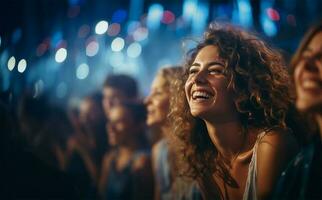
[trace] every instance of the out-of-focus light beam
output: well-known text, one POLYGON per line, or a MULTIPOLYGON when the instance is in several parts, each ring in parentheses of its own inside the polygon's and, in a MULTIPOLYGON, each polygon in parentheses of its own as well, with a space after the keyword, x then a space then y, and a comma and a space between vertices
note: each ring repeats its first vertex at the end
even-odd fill
POLYGON ((61 63, 64 62, 67 57, 67 50, 65 48, 61 48, 57 50, 55 56, 55 60, 57 63, 61 63))
POLYGON ((105 33, 108 29, 108 22, 104 20, 103 20, 99 22, 98 22, 95 27, 95 30, 96 34, 101 35, 105 33))
POLYGON ((115 36, 119 34, 121 29, 121 28, 120 24, 116 23, 111 24, 108 28, 107 33, 109 36, 115 36))
POLYGON ((8 61, 7 66, 9 71, 12 71, 14 69, 16 62, 16 60, 14 56, 10 57, 10 59, 8 61))
POLYGON ((96 55, 98 53, 99 49, 99 45, 97 41, 91 41, 91 43, 90 41, 86 47, 86 55, 90 57, 92 57, 96 55))
POLYGON ((18 72, 22 73, 26 70, 27 64, 26 60, 25 59, 21 59, 18 64, 18 72))
POLYGON ((136 58, 139 57, 142 51, 142 48, 140 44, 135 42, 136 43, 133 43, 130 45, 129 46, 127 49, 127 53, 128 57, 132 58, 136 58))
POLYGON ((89 66, 85 63, 80 64, 77 68, 76 73, 76 77, 81 80, 87 78, 87 77, 89 74, 89 66))
POLYGON ((111 50, 115 52, 119 52, 120 51, 124 48, 125 42, 123 38, 119 37, 118 37, 114 39, 111 44, 111 50))
POLYGON ((118 9, 120 10, 117 10, 113 13, 112 18, 112 22, 119 23, 121 23, 126 20, 127 14, 126 10, 122 9, 118 9))
POLYGON ((158 29, 160 25, 160 21, 162 20, 163 14, 163 10, 164 10, 162 5, 160 4, 153 4, 149 7, 147 19, 147 24, 148 28, 154 30, 158 29))

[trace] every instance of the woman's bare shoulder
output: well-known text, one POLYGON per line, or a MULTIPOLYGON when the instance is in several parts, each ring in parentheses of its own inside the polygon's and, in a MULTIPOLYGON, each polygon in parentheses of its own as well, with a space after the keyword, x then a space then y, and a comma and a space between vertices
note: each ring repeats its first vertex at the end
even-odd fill
POLYGON ((298 147, 298 145, 295 137, 291 131, 281 128, 271 128, 273 129, 266 130, 263 135, 258 142, 258 148, 259 150, 263 148, 268 148, 283 149, 287 149, 296 150, 298 147))

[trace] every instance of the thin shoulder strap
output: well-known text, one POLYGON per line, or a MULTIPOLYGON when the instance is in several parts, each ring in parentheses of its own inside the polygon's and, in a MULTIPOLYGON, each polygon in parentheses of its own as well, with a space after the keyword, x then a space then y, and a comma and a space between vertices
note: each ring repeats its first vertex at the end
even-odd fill
POLYGON ((251 161, 248 168, 248 174, 245 189, 244 191, 243 200, 256 200, 257 198, 257 184, 256 186, 257 180, 257 151, 258 145, 264 136, 269 132, 275 128, 276 127, 271 127, 266 129, 257 135, 257 138, 253 148, 253 152, 251 161))

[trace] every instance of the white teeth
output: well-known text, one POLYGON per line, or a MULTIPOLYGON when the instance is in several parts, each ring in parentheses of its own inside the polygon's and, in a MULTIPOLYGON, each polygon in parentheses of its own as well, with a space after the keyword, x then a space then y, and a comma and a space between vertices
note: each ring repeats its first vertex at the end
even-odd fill
POLYGON ((302 82, 302 87, 305 88, 314 88, 319 87, 319 84, 317 82, 309 80, 306 80, 302 82))
POLYGON ((199 98, 203 98, 207 99, 211 97, 208 93, 200 91, 197 91, 193 92, 193 96, 192 94, 193 99, 199 98))

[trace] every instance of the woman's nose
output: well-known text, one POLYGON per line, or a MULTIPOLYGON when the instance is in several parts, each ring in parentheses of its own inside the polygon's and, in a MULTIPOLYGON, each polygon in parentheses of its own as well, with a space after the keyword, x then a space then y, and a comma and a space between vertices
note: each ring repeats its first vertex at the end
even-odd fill
POLYGON ((311 56, 305 60, 304 66, 306 70, 308 70, 312 72, 318 72, 319 70, 318 63, 316 62, 321 62, 321 55, 320 57, 316 55, 313 55, 311 56))
POLYGON ((208 74, 204 71, 202 70, 198 72, 197 73, 194 78, 194 82, 197 83, 205 83, 207 79, 206 75, 208 74))
POLYGON ((143 101, 144 103, 146 105, 150 102, 151 96, 152 95, 148 95, 146 98, 145 97, 143 101))

